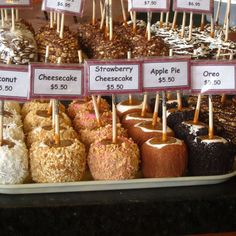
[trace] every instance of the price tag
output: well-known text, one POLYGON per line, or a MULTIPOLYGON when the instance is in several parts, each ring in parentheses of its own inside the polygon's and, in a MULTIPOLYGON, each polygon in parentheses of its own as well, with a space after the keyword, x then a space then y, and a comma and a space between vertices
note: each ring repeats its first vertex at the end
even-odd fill
POLYGON ((236 61, 219 62, 215 61, 202 61, 200 62, 192 62, 191 70, 192 76, 191 75, 192 83, 192 92, 195 93, 209 94, 214 93, 231 93, 236 91, 236 78, 235 67, 236 61))
POLYGON ((70 14, 82 16, 83 13, 84 3, 86 1, 82 0, 45 0, 45 9, 50 11, 53 10, 54 10, 65 13, 70 14))
POLYGON ((86 68, 86 72, 87 90, 88 94, 118 94, 133 93, 137 93, 142 92, 142 65, 141 61, 135 60, 117 60, 105 61, 89 60, 85 62, 86 68))
POLYGON ((145 12, 149 11, 150 12, 164 12, 169 11, 170 7, 170 0, 129 0, 128 3, 128 7, 129 11, 145 12))
POLYGON ((143 65, 143 85, 144 91, 149 92, 159 91, 168 89, 169 90, 185 90, 190 89, 190 60, 187 58, 153 58, 151 59, 145 59, 143 65))
POLYGON ((4 65, 0 65, 0 97, 1 99, 14 100, 27 100, 28 98, 30 83, 28 68, 27 66, 4 65))
POLYGON ((32 0, 0 0, 0 8, 22 8, 31 7, 32 5, 32 0))
POLYGON ((212 14, 214 10, 214 4, 213 0, 174 0, 173 10, 175 11, 182 12, 190 12, 202 14, 212 14))
POLYGON ((30 96, 32 98, 42 98, 49 99, 53 98, 58 99, 75 99, 79 97, 84 95, 84 77, 83 75, 84 67, 80 65, 76 64, 53 64, 35 63, 30 64, 31 87, 30 96))

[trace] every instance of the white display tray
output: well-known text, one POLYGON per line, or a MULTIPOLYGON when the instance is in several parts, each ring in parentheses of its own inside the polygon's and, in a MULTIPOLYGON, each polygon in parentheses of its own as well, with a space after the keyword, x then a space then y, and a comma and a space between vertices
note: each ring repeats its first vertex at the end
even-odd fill
POLYGON ((208 185, 221 183, 226 181, 235 176, 236 176, 236 170, 228 174, 213 176, 182 177, 168 178, 144 178, 128 180, 116 181, 94 181, 94 180, 75 182, 62 183, 44 184, 32 183, 28 184, 8 185, 0 185, 0 193, 5 194, 24 194, 47 193, 72 192, 102 191, 111 190, 139 189, 153 188, 176 187, 185 186, 208 185))

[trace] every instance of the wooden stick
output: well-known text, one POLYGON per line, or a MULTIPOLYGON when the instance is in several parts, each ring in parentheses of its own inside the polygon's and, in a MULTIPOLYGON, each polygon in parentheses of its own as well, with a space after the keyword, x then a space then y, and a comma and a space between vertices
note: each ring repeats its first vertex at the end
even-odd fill
POLYGON ((160 28, 164 27, 163 26, 164 13, 162 11, 160 14, 160 28))
POLYGON ((227 1, 227 5, 226 20, 226 25, 225 40, 223 41, 227 42, 228 40, 229 30, 230 18, 230 14, 231 0, 229 0, 227 1))
POLYGON ((218 25, 219 23, 219 19, 221 6, 222 0, 218 0, 218 4, 216 13, 215 24, 218 25))
POLYGON ((15 14, 16 18, 15 16, 17 22, 19 19, 19 9, 17 7, 15 10, 15 14))
POLYGON ((93 0, 92 14, 92 25, 95 25, 96 21, 96 0, 93 0))
POLYGON ((177 18, 178 12, 176 11, 175 10, 172 24, 172 29, 173 31, 176 27, 177 18))
POLYGON ((63 12, 61 15, 61 19, 60 32, 60 38, 62 39, 63 38, 64 28, 64 22, 65 16, 63 12))
POLYGON ((103 2, 104 1, 100 0, 100 9, 101 19, 102 17, 104 8, 103 3, 103 2))
POLYGON ((127 25, 127 18, 125 9, 124 4, 124 0, 121 0, 121 4, 122 10, 123 20, 126 27, 127 25))
POLYGON ((79 62, 81 65, 83 62, 82 50, 78 50, 78 54, 79 62))
POLYGON ((105 9, 106 7, 105 16, 106 20, 105 33, 105 38, 107 38, 109 33, 109 0, 106 0, 106 4, 105 9))
POLYGON ((200 95, 199 93, 198 98, 195 110, 194 118, 193 123, 196 124, 197 124, 199 117, 200 110, 201 98, 201 93, 200 95))
POLYGON ((192 35, 193 23, 193 12, 190 13, 190 17, 189 30, 189 36, 188 40, 191 40, 192 39, 192 35))
POLYGON ((4 145, 3 144, 3 134, 4 120, 4 101, 2 100, 0 100, 0 146, 4 145))
POLYGON ((55 114, 54 116, 55 118, 55 134, 54 138, 55 140, 55 144, 58 145, 60 144, 60 132, 59 117, 59 104, 58 100, 54 100, 55 106, 54 104, 55 108, 54 110, 55 114))
POLYGON ((162 93, 162 142, 166 142, 167 140, 167 117, 166 110, 167 112, 166 102, 166 98, 164 90, 162 93))
MULTIPOLYGON (((129 94, 129 104, 132 105, 132 101, 133 103, 132 99, 133 100, 132 98, 132 94, 129 94)), ((127 59, 131 59, 131 51, 128 51, 127 54, 127 59)))
POLYGON ((116 96, 112 95, 112 143, 115 144, 117 143, 117 117, 116 110, 115 97, 116 96))
POLYGON ((151 13, 149 12, 147 12, 147 36, 149 42, 151 39, 151 13))
POLYGON ((201 16, 201 23, 200 30, 203 31, 204 31, 205 25, 205 16, 203 13, 201 16))
POLYGON ((12 29, 11 27, 12 31, 15 31, 15 15, 14 8, 11 9, 12 25, 12 29))
POLYGON ((99 109, 98 108, 96 99, 94 95, 92 95, 92 99, 95 112, 95 114, 99 128, 101 125, 101 123, 99 109))
POLYGON ((214 138, 214 134, 213 121, 213 106, 212 99, 212 95, 209 95, 209 139, 213 139, 214 138))
POLYGON ((57 12, 53 12, 53 24, 56 24, 57 12))
POLYGON ((137 27, 136 26, 136 11, 133 11, 133 32, 136 32, 137 27))
POLYGON ((182 102, 181 95, 180 91, 177 91, 177 97, 178 107, 178 111, 182 111, 182 102))
POLYGON ((52 126, 54 130, 54 134, 55 132, 55 99, 51 99, 50 102, 52 104, 49 104, 49 108, 51 105, 52 109, 52 126))
POLYGON ((4 9, 5 17, 5 21, 8 21, 8 13, 7 9, 4 9))
POLYGON ((144 94, 142 107, 141 116, 144 117, 145 117, 146 113, 147 101, 148 96, 146 92, 144 94))
POLYGON ((105 19, 106 11, 106 2, 103 7, 101 19, 100 26, 100 30, 104 29, 103 28, 104 23, 105 19))
POLYGON ((214 22, 213 13, 211 16, 211 31, 210 35, 213 39, 215 35, 214 28, 214 22))
POLYGON ((57 33, 60 33, 60 13, 57 13, 57 33))
POLYGON ((113 4, 112 0, 109 0, 109 40, 112 41, 113 39, 113 4))
POLYGON ((165 25, 166 23, 166 28, 170 27, 169 26, 169 12, 167 12, 166 14, 165 25))
POLYGON ((185 30, 186 20, 186 12, 183 12, 182 24, 181 37, 182 38, 184 38, 185 34, 185 30))
POLYGON ((158 113, 159 103, 160 97, 158 92, 157 91, 156 96, 155 105, 154 110, 152 123, 153 127, 155 127, 157 123, 158 113))
POLYGON ((50 28, 53 28, 53 13, 54 12, 50 11, 50 28))
POLYGON ((2 10, 1 8, 1 24, 3 28, 5 25, 4 12, 3 8, 2 10))
POLYGON ((133 18, 133 12, 132 11, 128 12, 130 13, 130 17, 132 22, 134 21, 133 18))

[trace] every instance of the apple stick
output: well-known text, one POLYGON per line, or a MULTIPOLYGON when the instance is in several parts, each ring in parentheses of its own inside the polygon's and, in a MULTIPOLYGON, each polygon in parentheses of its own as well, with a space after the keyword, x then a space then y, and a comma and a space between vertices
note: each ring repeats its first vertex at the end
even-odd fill
POLYGON ((92 25, 95 25, 96 21, 96 0, 93 0, 92 14, 92 25))
POLYGON ((204 31, 205 25, 205 16, 203 13, 201 16, 201 21, 200 30, 203 31, 204 31))
POLYGON ((180 91, 177 91, 177 99, 178 107, 178 111, 182 111, 182 102, 181 95, 180 91))
POLYGON ((116 108, 115 99, 115 95, 112 95, 112 143, 115 144, 117 143, 117 119, 116 108))
MULTIPOLYGON (((132 99, 133 101, 132 97, 132 94, 129 94, 129 104, 132 105, 132 99)), ((127 54, 127 59, 131 59, 131 51, 128 51, 127 54)))
POLYGON ((65 16, 63 12, 61 15, 61 19, 60 32, 60 38, 62 39, 63 38, 64 28, 64 22, 65 16))
POLYGON ((209 139, 213 139, 214 138, 214 134, 213 121, 213 106, 212 99, 212 95, 209 95, 209 139))
POLYGON ((102 10, 101 20, 100 25, 100 30, 104 29, 103 28, 104 23, 105 19, 106 11, 106 4, 105 2, 102 10))
POLYGON ((103 3, 103 1, 102 0, 98 1, 100 2, 100 9, 101 19, 102 17, 104 8, 103 3))
POLYGON ((8 21, 8 13, 7 9, 4 9, 5 17, 5 21, 8 21))
POLYGON ((136 11, 133 11, 133 31, 135 34, 136 30, 136 11))
POLYGON ((11 9, 12 25, 12 29, 11 27, 12 31, 15 31, 15 15, 14 8, 11 9))
POLYGON ((218 3, 217 8, 215 22, 217 26, 219 23, 219 19, 221 6, 222 0, 218 0, 218 3))
POLYGON ((170 27, 169 26, 169 12, 167 12, 166 14, 165 25, 166 23, 166 28, 170 27))
POLYGON ((182 24, 181 37, 182 38, 184 38, 185 34, 185 30, 186 20, 186 12, 183 12, 182 24))
POLYGON ((162 101, 162 142, 166 142, 167 140, 167 116, 166 112, 167 114, 166 99, 165 93, 163 90, 162 94, 162 98, 163 96, 162 101))
POLYGON ((15 16, 17 22, 19 19, 19 11, 16 7, 15 12, 15 16))
POLYGON ((54 11, 53 14, 53 24, 56 24, 57 12, 54 11))
POLYGON ((1 24, 3 28, 5 25, 4 12, 3 8, 2 10, 1 8, 1 24))
POLYGON ((97 122, 100 128, 101 124, 100 116, 99 109, 98 108, 96 99, 94 95, 92 95, 92 99, 95 112, 95 117, 96 115, 97 122))
POLYGON ((176 28, 176 24, 178 12, 176 11, 175 10, 172 24, 172 30, 174 30, 176 28))
POLYGON ((106 19, 105 34, 106 39, 108 37, 109 29, 109 0, 106 0, 106 1, 105 9, 106 7, 105 15, 106 19))
POLYGON ((152 123, 153 127, 155 127, 157 123, 158 113, 159 103, 160 97, 158 92, 157 91, 156 96, 155 105, 154 110, 152 123))
POLYGON ((188 40, 191 40, 192 39, 192 35, 193 23, 193 12, 190 13, 190 17, 189 30, 189 36, 188 40))
POLYGON ((53 13, 54 12, 50 11, 50 28, 53 28, 53 13))
POLYGON ((109 0, 109 40, 112 41, 113 37, 113 4, 112 0, 109 0))
POLYGON ((164 27, 163 26, 163 22, 164 14, 162 11, 160 14, 160 28, 164 27))
POLYGON ((127 25, 127 18, 125 9, 124 4, 124 0, 121 0, 121 4, 122 10, 123 20, 126 27, 127 25))
POLYGON ((151 13, 149 12, 147 12, 147 36, 149 42, 151 39, 151 13))
POLYGON ((146 113, 147 104, 147 100, 148 96, 146 92, 144 94, 142 107, 141 116, 144 117, 145 117, 146 113))
POLYGON ((226 27, 225 36, 225 40, 223 41, 227 42, 228 40, 229 30, 230 18, 230 14, 231 0, 228 0, 227 3, 226 19, 226 27))
POLYGON ((0 100, 0 146, 4 145, 3 144, 3 133, 4 119, 4 101, 2 100, 0 100))
POLYGON ((199 94, 198 97, 196 106, 195 111, 193 123, 196 124, 197 124, 199 117, 200 110, 201 98, 201 94, 199 94))
POLYGON ((60 13, 57 13, 57 33, 60 33, 60 13))
POLYGON ((79 64, 82 64, 83 62, 82 50, 78 50, 78 51, 79 64))
POLYGON ((215 35, 214 28, 214 22, 213 13, 211 16, 211 31, 210 35, 213 39, 215 35))
POLYGON ((56 145, 59 145, 60 143, 60 132, 59 117, 59 104, 58 100, 54 100, 54 109, 55 125, 55 133, 54 140, 56 145))

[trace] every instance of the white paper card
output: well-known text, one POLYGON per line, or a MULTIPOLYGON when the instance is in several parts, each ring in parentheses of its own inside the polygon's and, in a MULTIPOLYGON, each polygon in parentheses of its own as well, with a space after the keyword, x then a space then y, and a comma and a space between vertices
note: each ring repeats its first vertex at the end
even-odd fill
POLYGON ((53 68, 49 69, 41 68, 34 68, 32 75, 32 92, 31 90, 32 97, 39 97, 50 98, 54 96, 57 97, 64 97, 62 98, 69 97, 67 98, 74 97, 78 97, 83 95, 83 76, 82 69, 71 69, 73 68, 67 69, 53 68))
POLYGON ((88 65, 88 92, 92 94, 95 93, 114 93, 139 92, 140 90, 140 64, 130 64, 126 64, 110 65, 103 64, 105 65, 88 65))
POLYGON ((168 10, 169 4, 169 0, 135 0, 129 0, 128 3, 128 7, 129 11, 136 10, 136 11, 140 10, 141 11, 145 11, 145 9, 151 11, 160 10, 168 10))
POLYGON ((45 9, 47 10, 52 9, 67 13, 82 14, 83 6, 83 0, 45 0, 45 9))
POLYGON ((175 7, 178 8, 174 10, 181 9, 185 9, 185 11, 198 11, 200 13, 201 11, 204 12, 206 11, 209 12, 212 10, 211 7, 211 0, 175 0, 175 7))
POLYGON ((24 100, 28 98, 29 89, 30 85, 30 80, 28 71, 24 72, 22 71, 8 70, 4 70, 2 67, 0 70, 0 97, 4 97, 5 99, 9 98, 13 98, 17 99, 24 100))
POLYGON ((188 61, 179 62, 169 61, 164 61, 162 62, 144 62, 143 67, 143 76, 144 90, 148 91, 150 88, 150 90, 166 88, 179 88, 189 86, 189 77, 188 70, 189 66, 188 61))
POLYGON ((192 90, 198 91, 202 93, 206 93, 208 91, 221 91, 223 92, 229 90, 235 90, 236 86, 235 81, 235 66, 233 65, 215 65, 211 66, 207 65, 206 66, 202 65, 193 65, 191 69, 192 77, 191 75, 192 83, 192 90))

